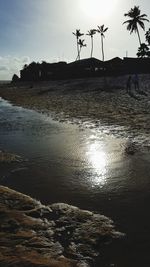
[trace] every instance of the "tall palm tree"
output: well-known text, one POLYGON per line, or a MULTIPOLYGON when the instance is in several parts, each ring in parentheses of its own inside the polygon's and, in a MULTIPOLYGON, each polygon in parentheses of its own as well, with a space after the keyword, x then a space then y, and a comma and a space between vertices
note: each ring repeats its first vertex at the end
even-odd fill
POLYGON ((148 31, 147 30, 145 34, 146 40, 148 43, 149 46, 150 44, 150 27, 148 31))
POLYGON ((85 34, 91 37, 91 56, 92 58, 93 50, 93 35, 96 34, 96 29, 92 29, 89 31, 87 32, 89 33, 85 34))
POLYGON ((80 29, 76 29, 76 30, 75 34, 74 32, 72 33, 76 36, 77 44, 77 56, 76 60, 79 59, 80 59, 79 52, 80 54, 79 49, 79 45, 78 41, 79 43, 79 38, 84 35, 84 34, 80 32, 80 29))
POLYGON ((108 30, 108 26, 107 28, 104 28, 104 25, 100 25, 102 26, 98 26, 98 29, 96 31, 101 34, 101 40, 102 54, 102 59, 104 62, 104 51, 103 40, 105 37, 104 33, 108 30))
POLYGON ((134 6, 135 7, 130 9, 132 10, 128 11, 129 12, 123 15, 125 16, 131 18, 123 23, 123 24, 127 23, 128 24, 127 26, 127 30, 129 30, 131 35, 134 32, 138 34, 138 37, 140 45, 141 47, 141 40, 139 32, 139 30, 138 26, 139 26, 144 30, 145 30, 145 26, 143 21, 145 21, 149 22, 149 20, 144 17, 147 17, 147 15, 145 14, 140 15, 141 11, 139 8, 139 6, 134 6))
POLYGON ((85 44, 84 43, 85 40, 83 39, 84 40, 79 39, 78 44, 80 49, 79 50, 79 59, 80 61, 80 56, 81 50, 82 48, 88 46, 85 44))
POLYGON ((141 58, 145 57, 149 57, 149 50, 148 46, 144 43, 142 43, 140 47, 138 49, 137 56, 141 58))

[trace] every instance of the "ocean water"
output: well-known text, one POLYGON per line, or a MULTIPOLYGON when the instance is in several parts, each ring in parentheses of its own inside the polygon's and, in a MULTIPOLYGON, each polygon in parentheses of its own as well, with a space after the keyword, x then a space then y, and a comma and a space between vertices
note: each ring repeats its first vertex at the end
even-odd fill
POLYGON ((7 84, 11 82, 10 80, 0 80, 0 84, 7 84))
POLYGON ((36 198, 47 204, 55 202, 65 202, 89 210, 93 210, 112 218, 115 222, 119 230, 126 233, 126 238, 119 247, 113 247, 109 254, 112 262, 117 266, 149 266, 150 262, 149 256, 150 236, 150 217, 149 212, 150 190, 150 159, 149 150, 141 147, 137 145, 133 155, 126 153, 126 148, 131 141, 126 135, 116 138, 116 136, 110 135, 109 126, 87 127, 87 125, 79 125, 66 123, 62 123, 55 121, 50 117, 36 112, 11 105, 9 102, 0 99, 0 150, 4 150, 21 156, 23 160, 21 163, 4 164, 0 164, 0 168, 1 172, 0 179, 1 184, 8 186, 36 198))

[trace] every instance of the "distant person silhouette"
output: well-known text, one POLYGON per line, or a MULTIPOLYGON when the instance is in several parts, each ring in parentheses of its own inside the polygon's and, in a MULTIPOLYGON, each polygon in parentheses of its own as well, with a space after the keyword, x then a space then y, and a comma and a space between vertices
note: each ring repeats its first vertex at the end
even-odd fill
POLYGON ((131 93, 131 89, 132 77, 130 75, 127 80, 126 89, 127 89, 127 93, 130 94, 131 93))
POLYGON ((135 74, 133 78, 133 81, 135 90, 139 92, 139 79, 137 74, 135 74))

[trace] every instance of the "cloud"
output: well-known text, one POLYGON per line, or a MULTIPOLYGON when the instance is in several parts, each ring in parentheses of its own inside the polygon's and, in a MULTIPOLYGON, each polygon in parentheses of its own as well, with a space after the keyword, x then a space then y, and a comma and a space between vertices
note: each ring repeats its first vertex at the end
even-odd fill
POLYGON ((3 56, 5 57, 0 56, 0 80, 11 80, 12 77, 15 72, 18 76, 20 72, 20 71, 25 64, 29 64, 31 60, 30 59, 28 56, 19 57, 15 57, 11 56, 7 55, 9 56, 3 56))
POLYGON ((0 72, 3 71, 8 71, 8 68, 4 66, 0 66, 0 72))

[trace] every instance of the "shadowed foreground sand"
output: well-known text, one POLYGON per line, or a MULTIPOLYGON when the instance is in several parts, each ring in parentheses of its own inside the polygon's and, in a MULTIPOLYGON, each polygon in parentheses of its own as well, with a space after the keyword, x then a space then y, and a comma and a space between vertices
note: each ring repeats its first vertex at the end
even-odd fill
POLYGON ((67 267, 80 267, 93 266, 94 259, 101 253, 101 247, 114 241, 112 239, 120 238, 124 235, 114 229, 113 222, 107 217, 87 211, 78 209, 76 207, 60 203, 47 206, 43 205, 39 202, 27 196, 10 189, 6 187, 0 186, 0 212, 1 216, 0 237, 0 266, 31 267, 35 266, 46 267, 56 267, 60 266, 67 267))

